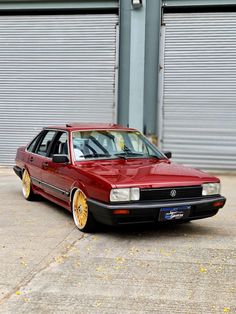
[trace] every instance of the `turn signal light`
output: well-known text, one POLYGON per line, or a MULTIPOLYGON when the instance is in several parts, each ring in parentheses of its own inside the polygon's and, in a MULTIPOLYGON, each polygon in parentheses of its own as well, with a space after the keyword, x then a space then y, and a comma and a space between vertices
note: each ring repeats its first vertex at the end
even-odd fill
POLYGON ((219 207, 224 205, 224 202, 223 201, 220 201, 213 203, 214 208, 215 207, 219 207))
POLYGON ((125 215, 130 214, 130 211, 126 209, 116 209, 118 210, 113 210, 113 214, 118 215, 125 215))

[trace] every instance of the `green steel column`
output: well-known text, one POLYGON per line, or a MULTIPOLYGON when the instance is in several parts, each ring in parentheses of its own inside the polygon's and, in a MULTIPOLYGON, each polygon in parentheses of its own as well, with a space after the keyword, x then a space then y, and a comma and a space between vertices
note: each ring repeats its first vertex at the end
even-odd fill
POLYGON ((119 44, 119 68, 118 99, 118 123, 127 126, 129 123, 129 103, 130 69, 130 38, 131 16, 131 0, 120 0, 120 26, 119 31, 120 29, 119 44))
POLYGON ((157 116, 157 97, 158 75, 159 53, 160 12, 161 0, 143 0, 143 4, 141 8, 134 9, 131 4, 131 0, 120 0, 120 22, 119 77, 118 104, 118 122, 124 125, 128 125, 136 128, 149 134, 156 134, 157 116))
POLYGON ((146 11, 146 25, 145 38, 146 36, 145 45, 145 62, 144 85, 144 127, 146 134, 157 134, 157 107, 158 83, 159 61, 159 50, 160 34, 161 12, 161 0, 147 0, 146 11))
POLYGON ((145 56, 145 34, 146 12, 146 0, 143 0, 143 4, 141 8, 134 9, 133 7, 131 10, 131 32, 130 55, 130 80, 129 103, 129 126, 139 129, 141 131, 143 131, 143 116, 144 110, 143 106, 144 100, 144 78, 145 56))

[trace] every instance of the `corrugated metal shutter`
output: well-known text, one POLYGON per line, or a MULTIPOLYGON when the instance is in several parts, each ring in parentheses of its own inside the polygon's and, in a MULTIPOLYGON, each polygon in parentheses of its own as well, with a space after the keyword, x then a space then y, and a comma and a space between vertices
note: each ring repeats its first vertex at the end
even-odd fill
POLYGON ((172 150, 175 161, 196 167, 206 169, 236 170, 236 12, 205 12, 203 13, 173 13, 165 14, 164 77, 163 111, 162 146, 164 150, 172 150))
POLYGON ((118 16, 114 14, 94 14, 82 15, 77 14, 73 15, 54 15, 0 16, 0 165, 13 164, 16 148, 21 145, 25 144, 44 126, 74 121, 83 122, 115 122, 116 118, 115 97, 116 38, 116 25, 118 21, 118 16))

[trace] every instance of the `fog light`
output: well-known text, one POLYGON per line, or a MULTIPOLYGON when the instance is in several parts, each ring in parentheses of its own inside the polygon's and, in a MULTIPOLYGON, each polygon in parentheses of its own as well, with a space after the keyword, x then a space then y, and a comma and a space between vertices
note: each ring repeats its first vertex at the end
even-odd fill
POLYGON ((220 207, 224 205, 224 201, 219 201, 212 204, 214 205, 212 206, 216 207, 220 207))
POLYGON ((130 214, 130 211, 126 209, 116 209, 118 210, 113 210, 113 214, 118 215, 125 215, 130 214))

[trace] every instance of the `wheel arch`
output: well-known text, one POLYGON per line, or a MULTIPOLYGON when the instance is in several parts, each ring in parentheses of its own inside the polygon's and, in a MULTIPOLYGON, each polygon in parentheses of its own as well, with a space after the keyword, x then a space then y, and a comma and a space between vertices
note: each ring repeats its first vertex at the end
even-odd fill
POLYGON ((28 172, 30 177, 31 177, 29 169, 27 166, 27 164, 24 164, 22 168, 22 176, 23 178, 23 174, 26 169, 27 171, 28 172))
POLYGON ((72 204, 74 193, 77 191, 75 190, 79 190, 86 196, 84 197, 88 198, 87 196, 87 192, 85 188, 82 186, 78 184, 74 185, 71 189, 70 194, 70 206, 72 211, 72 204))

